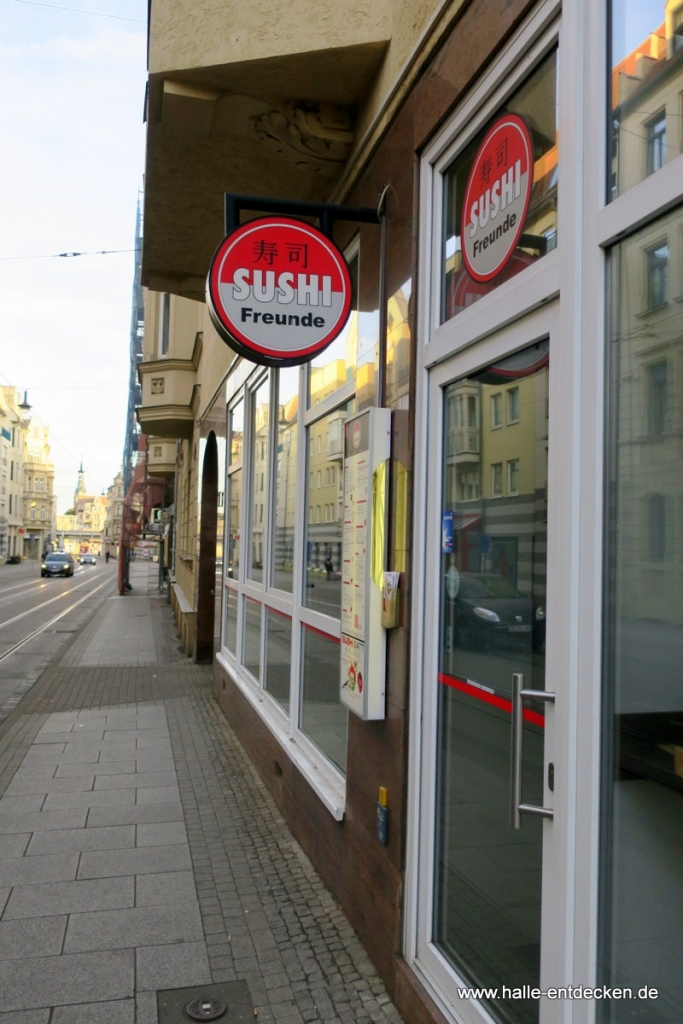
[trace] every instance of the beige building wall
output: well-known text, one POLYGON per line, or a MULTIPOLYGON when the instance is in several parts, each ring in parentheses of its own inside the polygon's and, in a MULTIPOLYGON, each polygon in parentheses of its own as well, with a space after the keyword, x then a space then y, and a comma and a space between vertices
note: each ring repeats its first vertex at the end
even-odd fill
POLYGON ((19 409, 20 393, 13 386, 0 386, 0 565, 8 558, 23 556, 23 471, 25 439, 27 423, 24 417, 24 410, 19 409))

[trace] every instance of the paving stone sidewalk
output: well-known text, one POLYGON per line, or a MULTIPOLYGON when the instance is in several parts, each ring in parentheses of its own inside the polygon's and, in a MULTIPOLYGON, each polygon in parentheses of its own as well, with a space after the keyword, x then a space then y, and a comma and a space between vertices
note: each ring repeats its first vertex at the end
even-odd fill
POLYGON ((193 665, 183 656, 165 597, 155 592, 156 572, 144 565, 134 567, 132 594, 109 599, 29 692, 0 730, 0 1024, 157 1024, 157 990, 245 980, 259 1022, 342 1022, 401 1022, 359 940, 291 834, 212 697, 211 668, 193 665))

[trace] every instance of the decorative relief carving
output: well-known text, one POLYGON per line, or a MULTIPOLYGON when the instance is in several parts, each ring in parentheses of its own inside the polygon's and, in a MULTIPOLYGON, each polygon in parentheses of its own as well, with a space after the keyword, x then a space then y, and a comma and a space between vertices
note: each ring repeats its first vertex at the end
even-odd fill
POLYGON ((283 110, 275 110, 253 117, 251 121, 257 136, 278 154, 301 169, 311 169, 319 171, 327 167, 343 164, 349 156, 353 136, 348 111, 324 103, 319 107, 289 101, 283 110))
POLYGON ((162 377, 158 378, 151 378, 151 394, 163 394, 165 389, 165 378, 162 377))
POLYGON ((153 453, 154 457, 159 458, 162 456, 162 446, 153 446, 153 453))

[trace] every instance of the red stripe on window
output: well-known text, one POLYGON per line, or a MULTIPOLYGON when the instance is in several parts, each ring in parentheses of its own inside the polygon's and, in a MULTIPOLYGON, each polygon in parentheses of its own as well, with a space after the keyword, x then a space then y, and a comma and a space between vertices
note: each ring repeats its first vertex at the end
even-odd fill
MULTIPOLYGON (((512 705, 510 700, 473 685, 462 679, 448 675, 444 673, 438 673, 438 679, 441 683, 509 713, 511 713, 512 705)), ((523 712, 523 720, 544 728, 545 720, 543 715, 525 708, 523 712)))
POLYGON ((340 638, 335 637, 321 630, 306 623, 301 622, 302 627, 324 638, 337 644, 340 644, 340 638))

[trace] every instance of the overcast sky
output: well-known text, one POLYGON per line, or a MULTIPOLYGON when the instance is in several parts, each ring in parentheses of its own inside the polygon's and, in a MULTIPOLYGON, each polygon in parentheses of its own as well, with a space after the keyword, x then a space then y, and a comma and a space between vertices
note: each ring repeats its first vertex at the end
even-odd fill
POLYGON ((55 0, 55 6, 15 0, 0 0, 0 129, 2 160, 0 167, 0 381, 26 389, 33 411, 50 429, 52 459, 56 469, 57 512, 62 513, 72 504, 79 462, 83 461, 88 492, 97 493, 107 488, 121 465, 128 389, 133 253, 43 259, 57 253, 133 249, 138 191, 142 185, 144 154, 143 106, 146 72, 146 0, 55 0), (116 19, 62 9, 70 6, 116 19))

